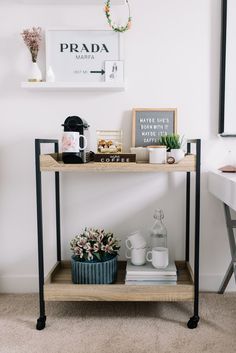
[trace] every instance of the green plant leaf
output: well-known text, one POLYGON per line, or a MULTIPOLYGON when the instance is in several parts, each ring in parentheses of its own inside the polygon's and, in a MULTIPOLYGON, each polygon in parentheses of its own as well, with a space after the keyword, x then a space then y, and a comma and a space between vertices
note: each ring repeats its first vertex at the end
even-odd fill
POLYGON ((98 252, 94 252, 93 255, 100 261, 101 261, 101 257, 99 253, 98 252))
POLYGON ((165 136, 161 136, 159 140, 159 144, 161 145, 165 145, 166 146, 168 151, 172 149, 177 149, 181 148, 181 147, 183 143, 183 136, 181 139, 180 135, 176 134, 169 134, 165 136))

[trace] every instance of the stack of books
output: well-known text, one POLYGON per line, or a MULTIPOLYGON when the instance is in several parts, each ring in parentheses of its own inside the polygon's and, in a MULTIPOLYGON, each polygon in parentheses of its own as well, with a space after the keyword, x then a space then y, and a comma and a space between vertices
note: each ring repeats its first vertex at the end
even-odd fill
POLYGON ((153 267, 151 263, 147 263, 141 266, 132 265, 129 260, 127 263, 126 272, 125 284, 130 285, 156 285, 171 284, 176 285, 177 281, 177 271, 175 263, 171 262, 166 268, 162 269, 157 269, 153 267))

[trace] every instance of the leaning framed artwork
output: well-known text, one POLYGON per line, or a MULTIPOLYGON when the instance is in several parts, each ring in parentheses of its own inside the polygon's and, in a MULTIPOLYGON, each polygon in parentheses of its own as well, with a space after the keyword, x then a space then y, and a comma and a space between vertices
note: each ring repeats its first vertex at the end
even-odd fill
POLYGON ((158 145, 159 139, 162 136, 168 134, 177 133, 177 109, 173 108, 158 109, 150 108, 133 108, 132 133, 132 146, 137 147, 144 147, 152 145, 158 145))
POLYGON ((111 30, 82 30, 66 28, 66 29, 54 29, 46 29, 46 71, 48 71, 50 67, 55 76, 55 81, 66 82, 101 82, 105 81, 105 62, 110 61, 119 61, 123 60, 121 37, 120 33, 115 32, 111 30))

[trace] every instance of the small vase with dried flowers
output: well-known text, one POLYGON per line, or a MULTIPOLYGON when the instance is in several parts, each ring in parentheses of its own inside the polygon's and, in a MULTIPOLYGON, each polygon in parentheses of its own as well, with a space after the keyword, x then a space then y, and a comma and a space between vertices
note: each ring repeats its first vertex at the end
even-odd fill
POLYGON ((41 72, 37 63, 37 59, 40 45, 42 38, 42 31, 41 27, 34 27, 31 29, 25 29, 21 34, 24 41, 31 54, 32 60, 32 67, 29 79, 27 80, 30 82, 41 82, 42 80, 42 76, 41 72))

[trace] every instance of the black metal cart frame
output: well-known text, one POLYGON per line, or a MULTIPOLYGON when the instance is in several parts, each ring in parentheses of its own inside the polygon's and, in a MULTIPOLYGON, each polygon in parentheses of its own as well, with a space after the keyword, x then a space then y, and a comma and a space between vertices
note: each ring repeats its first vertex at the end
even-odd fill
MULTIPOLYGON (((36 176, 36 190, 37 212, 38 253, 38 262, 39 284, 39 304, 40 314, 36 326, 37 330, 41 330, 45 328, 46 320, 44 294, 44 264, 43 241, 43 226, 42 203, 42 185, 40 165, 41 144, 53 144, 55 153, 59 152, 58 144, 58 140, 46 139, 35 139, 35 154, 36 176)), ((195 202, 195 217, 194 262, 194 306, 193 315, 189 320, 187 324, 188 328, 192 329, 197 327, 200 319, 199 314, 199 254, 200 232, 200 189, 201 167, 201 142, 200 138, 195 140, 188 140, 187 145, 187 153, 191 154, 191 145, 196 144, 196 163, 195 202)), ((59 172, 55 172, 55 192, 56 214, 56 232, 57 254, 57 261, 61 263, 61 239, 60 216, 60 181, 59 172)), ((186 172, 186 230, 185 253, 185 261, 189 263, 190 243, 190 220, 191 172, 186 172)))

